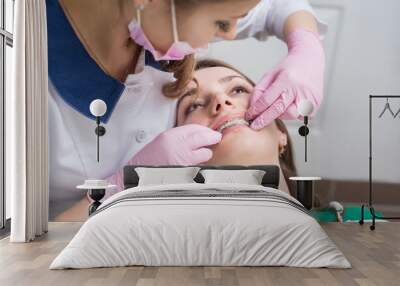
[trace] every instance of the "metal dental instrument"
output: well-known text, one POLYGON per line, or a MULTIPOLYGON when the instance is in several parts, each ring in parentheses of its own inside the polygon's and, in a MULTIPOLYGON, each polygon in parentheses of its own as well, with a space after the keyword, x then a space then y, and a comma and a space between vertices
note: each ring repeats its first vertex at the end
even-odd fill
MULTIPOLYGON (((394 118, 395 116, 395 115, 391 108, 387 97, 386 99, 386 103, 384 108, 380 115, 377 117, 381 118, 384 114, 387 111, 385 110, 389 110, 389 111, 394 118)), ((397 112, 396 115, 397 117, 397 114, 400 112, 397 112)))
POLYGON ((305 137, 305 162, 307 162, 307 136, 309 133, 309 128, 307 127, 308 123, 308 117, 312 112, 314 107, 313 107, 312 103, 308 100, 302 100, 299 104, 297 110, 300 115, 304 117, 304 125, 301 126, 298 131, 300 135, 305 137))
POLYGON ((90 107, 90 111, 92 115, 96 117, 96 122, 97 126, 95 130, 95 134, 97 135, 97 160, 99 163, 99 137, 104 135, 106 131, 105 127, 101 125, 100 124, 100 117, 104 115, 107 111, 107 107, 106 103, 102 100, 98 99, 91 101, 90 107))

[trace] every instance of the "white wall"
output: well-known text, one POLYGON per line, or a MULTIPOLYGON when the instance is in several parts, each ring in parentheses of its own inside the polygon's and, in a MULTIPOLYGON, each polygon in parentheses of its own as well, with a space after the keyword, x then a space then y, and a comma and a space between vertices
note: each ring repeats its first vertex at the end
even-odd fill
MULTIPOLYGON (((327 179, 368 180, 368 94, 400 94, 400 0, 375 1, 371 0, 313 0, 312 3, 319 17, 330 26, 324 41, 327 58, 327 64, 324 101, 317 116, 311 122, 310 154, 309 163, 304 163, 304 150, 303 139, 296 133, 300 122, 287 122, 295 144, 296 160, 301 175, 319 175, 327 179)), ((264 43, 251 39, 233 43, 221 42, 212 45, 208 56, 222 59, 236 66, 256 81, 267 71, 273 68, 287 52, 286 45, 273 37, 264 43)), ((378 181, 400 182, 400 116, 395 119, 387 117, 378 121, 377 116, 383 108, 385 101, 377 101, 374 107, 374 141, 374 179, 378 181)), ((395 113, 400 107, 400 99, 391 101, 395 113)))

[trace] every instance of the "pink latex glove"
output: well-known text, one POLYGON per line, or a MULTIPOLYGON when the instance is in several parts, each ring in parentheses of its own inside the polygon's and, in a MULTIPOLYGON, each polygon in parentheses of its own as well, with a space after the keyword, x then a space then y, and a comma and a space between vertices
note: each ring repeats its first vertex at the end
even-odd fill
POLYGON ((323 86, 325 62, 325 56, 322 44, 318 35, 311 31, 300 28, 290 32, 287 38, 288 54, 286 57, 273 71, 266 74, 263 78, 256 86, 250 102, 250 106, 245 116, 247 120, 253 120, 251 127, 254 129, 260 129, 268 125, 277 118, 284 119, 299 119, 303 118, 297 113, 297 106, 302 99, 306 99, 310 100, 314 107, 314 112, 310 115, 313 116, 316 109, 321 105, 323 94, 323 86))
MULTIPOLYGON (((220 142, 222 138, 222 134, 207 127, 196 124, 190 124, 167 130, 159 135, 138 152, 126 165, 197 165, 211 159, 212 155, 212 151, 206 147, 220 142)), ((111 184, 117 185, 117 190, 109 194, 123 190, 123 168, 116 173, 106 179, 111 184)))

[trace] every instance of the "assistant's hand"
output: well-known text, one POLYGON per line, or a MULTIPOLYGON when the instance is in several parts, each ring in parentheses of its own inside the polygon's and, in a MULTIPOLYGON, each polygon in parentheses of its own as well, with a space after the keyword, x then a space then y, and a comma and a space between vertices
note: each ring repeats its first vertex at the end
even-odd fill
MULTIPOLYGON (((219 143, 222 138, 222 134, 207 127, 196 124, 190 124, 167 130, 159 135, 138 152, 127 164, 130 165, 196 165, 210 160, 212 156, 212 151, 206 147, 219 143)), ((118 192, 123 190, 123 171, 122 169, 106 179, 109 183, 117 185, 118 192)))
POLYGON ((247 120, 253 120, 251 127, 254 129, 260 129, 269 124, 277 118, 284 119, 300 119, 301 117, 297 111, 297 105, 303 99, 307 99, 311 101, 314 107, 314 112, 320 106, 323 95, 323 86, 325 62, 325 54, 319 36, 313 32, 302 28, 298 28, 287 35, 288 54, 284 60, 271 72, 266 74, 263 78, 256 86, 250 102, 250 107, 245 115, 247 120))
POLYGON ((207 127, 196 124, 190 124, 170 129, 162 133, 149 143, 132 158, 131 163, 137 165, 196 165, 210 160, 212 156, 212 151, 206 147, 220 142, 222 138, 222 134, 207 127))

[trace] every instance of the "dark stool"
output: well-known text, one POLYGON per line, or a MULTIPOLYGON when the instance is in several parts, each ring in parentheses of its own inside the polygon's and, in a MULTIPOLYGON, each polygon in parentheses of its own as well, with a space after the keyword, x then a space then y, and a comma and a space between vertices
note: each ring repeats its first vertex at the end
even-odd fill
POLYGON ((88 210, 89 216, 94 212, 97 210, 97 209, 101 204, 100 200, 104 197, 106 190, 107 189, 88 189, 88 194, 91 199, 94 200, 89 206, 88 210))
POLYGON ((92 204, 90 204, 88 211, 89 212, 89 216, 97 210, 97 209, 101 204, 100 200, 105 196, 106 190, 107 189, 117 187, 114 185, 110 185, 106 180, 92 179, 87 179, 89 180, 85 180, 84 184, 82 185, 77 186, 78 189, 83 189, 87 190, 89 197, 93 200, 92 204))
POLYGON ((317 181, 321 180, 321 177, 290 177, 290 180, 298 182, 297 183, 297 200, 301 202, 304 206, 305 208, 309 210, 313 208, 314 202, 314 193, 313 189, 314 181, 317 181))

